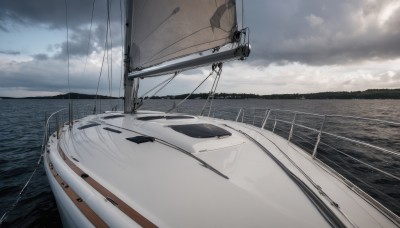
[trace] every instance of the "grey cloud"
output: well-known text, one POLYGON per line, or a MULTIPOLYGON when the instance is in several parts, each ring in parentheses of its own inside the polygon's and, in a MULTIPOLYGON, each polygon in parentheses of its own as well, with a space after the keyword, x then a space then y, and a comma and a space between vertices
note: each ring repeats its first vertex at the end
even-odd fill
POLYGON ((253 2, 246 7, 246 20, 251 29, 252 49, 252 60, 263 60, 268 63, 273 62, 283 63, 288 62, 301 62, 313 65, 323 65, 352 63, 369 59, 387 59, 398 58, 400 54, 400 9, 393 13, 391 17, 382 25, 379 24, 379 11, 393 0, 384 0, 373 3, 361 0, 355 1, 340 0, 336 1, 321 0, 299 0, 285 1, 259 0, 253 2))
POLYGON ((49 67, 46 72, 46 69, 41 66, 44 64, 56 66, 54 62, 47 62, 46 64, 44 60, 43 63, 39 61, 32 61, 30 62, 25 62, 24 64, 13 62, 14 63, 9 63, 9 67, 3 67, 0 72, 2 76, 0 79, 0 86, 5 88, 12 87, 37 88, 51 88, 56 89, 66 85, 65 80, 61 80, 58 76, 56 81, 51 75, 57 75, 54 68, 53 72, 49 71, 50 69, 49 67), (6 69, 13 69, 18 68, 18 71, 10 71, 6 69))
POLYGON ((0 24, 0 30, 2 30, 4 32, 9 32, 9 30, 4 26, 0 24))
POLYGON ((58 45, 54 45, 61 50, 59 52, 55 54, 54 58, 57 59, 61 59, 66 60, 68 53, 70 57, 81 56, 85 56, 88 52, 89 50, 89 53, 95 51, 99 47, 96 47, 94 41, 90 42, 89 46, 88 48, 89 38, 89 33, 88 29, 87 31, 80 30, 77 34, 77 32, 73 32, 73 33, 70 37, 67 45, 67 41, 65 41, 58 45))
MULTIPOLYGON (((312 65, 324 65, 352 63, 369 59, 384 59, 398 58, 400 53, 400 9, 393 13, 391 17, 383 25, 379 25, 377 13, 381 11, 386 5, 397 0, 381 0, 377 1, 357 0, 350 1, 346 0, 292 0, 288 1, 266 0, 254 0, 245 2, 245 18, 246 26, 250 26, 252 51, 250 58, 254 64, 286 64, 292 62, 300 62, 312 65)), ((0 5, 0 31, 12 31, 12 23, 30 26, 46 26, 51 29, 65 29, 65 7, 63 1, 45 0, 29 1, 1 0, 0 5)), ((70 29, 69 52, 72 57, 79 57, 87 54, 88 28, 90 24, 93 1, 68 0, 68 25, 70 29)), ((96 1, 94 14, 90 52, 98 52, 104 49, 106 26, 106 1, 96 1)), ((112 1, 111 13, 112 33, 113 47, 121 45, 120 1, 112 1)), ((58 52, 53 57, 57 59, 65 59, 67 53, 65 40, 58 43, 58 52)), ((48 47, 55 48, 56 44, 48 47)))
POLYGON ((1 55, 2 54, 13 55, 18 55, 21 53, 19 51, 7 50, 0 50, 1 55))
POLYGON ((39 61, 43 60, 47 60, 50 58, 45 54, 36 54, 32 56, 35 60, 39 60, 39 61))
MULTIPOLYGON (((66 13, 64 1, 45 0, 27 1, 2 0, 0 3, 0 22, 11 22, 28 25, 46 25, 50 28, 62 29, 66 26, 65 17, 66 13)), ((85 23, 90 23, 93 1, 67 0, 68 12, 68 24, 71 29, 75 29, 85 23)), ((103 22, 106 17, 106 1, 95 1, 94 22, 103 22)), ((112 20, 119 20, 119 1, 114 1, 112 8, 112 20)))
MULTIPOLYGON (((89 36, 89 28, 91 21, 92 5, 95 2, 94 9, 92 29, 91 44, 90 48, 91 52, 104 49, 105 33, 105 27, 107 19, 107 10, 106 1, 96 1, 67 0, 68 10, 68 25, 70 37, 69 38, 69 51, 72 57, 85 55, 87 52, 87 48, 89 36)), ((66 28, 66 14, 64 1, 45 0, 27 1, 22 2, 11 0, 2 0, 0 3, 0 30, 7 32, 13 32, 15 25, 20 25, 33 27, 38 26, 57 30, 66 28)), ((113 31, 113 46, 117 46, 121 45, 120 38, 121 17, 120 6, 121 1, 112 1, 111 12, 111 21, 112 25, 117 31, 113 31)), ((65 59, 66 55, 66 41, 60 41, 59 47, 60 51, 53 56, 57 59, 65 59)), ((49 45, 48 50, 58 45, 49 45)))
MULTIPOLYGON (((89 29, 84 29, 78 28, 71 32, 68 42, 68 52, 67 49, 67 42, 65 41, 58 45, 48 47, 48 49, 56 48, 60 49, 54 56, 55 59, 61 59, 66 60, 68 53, 70 57, 78 57, 85 56, 89 53, 98 52, 103 51, 105 47, 106 33, 106 25, 93 25, 90 37, 90 43, 89 40, 89 29)), ((109 44, 108 48, 111 48, 111 43, 113 48, 121 46, 121 34, 119 29, 117 32, 112 32, 111 41, 109 37, 108 40, 109 44)), ((117 26, 113 26, 114 28, 118 28, 117 26)))
MULTIPOLYGON (((68 91, 67 67, 65 62, 51 59, 43 60, 38 60, 34 59, 30 61, 21 63, 15 62, 11 62, 1 68, 0 69, 0 90, 3 88, 24 88, 24 90, 37 91, 53 91, 64 92, 68 91)), ((84 72, 76 73, 70 72, 70 86, 75 91, 90 91, 95 93, 98 79, 98 74, 94 75, 89 72, 83 73, 84 72)), ((117 91, 119 84, 119 77, 114 77, 113 89, 117 91)), ((100 85, 100 89, 105 88, 104 83, 108 83, 107 76, 103 76, 100 85)))

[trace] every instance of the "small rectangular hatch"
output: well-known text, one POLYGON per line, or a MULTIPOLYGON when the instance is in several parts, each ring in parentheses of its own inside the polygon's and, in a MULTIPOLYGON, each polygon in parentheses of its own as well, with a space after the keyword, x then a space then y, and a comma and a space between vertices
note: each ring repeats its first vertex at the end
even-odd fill
POLYGON ((105 127, 102 129, 109 131, 120 134, 121 133, 123 133, 121 131, 107 127, 105 127))
POLYGON ((138 117, 137 120, 148 121, 160 119, 172 120, 179 119, 191 119, 195 118, 193 116, 179 115, 165 115, 161 116, 150 116, 138 117))
POLYGON ((88 128, 97 126, 101 125, 98 123, 93 122, 89 123, 85 125, 78 127, 79 130, 87 129, 88 128))
POLYGON ((154 142, 155 139, 153 137, 147 136, 134 136, 136 137, 125 138, 128 140, 132 142, 134 142, 138 144, 144 143, 147 142, 154 142))
POLYGON ((114 115, 104 116, 103 119, 112 119, 124 117, 124 115, 120 114, 116 115, 114 115))
POLYGON ((170 127, 174 130, 181 133, 194 138, 209 138, 218 137, 231 136, 232 134, 228 131, 215 125, 209 124, 188 124, 184 125, 172 125, 168 127, 170 127))

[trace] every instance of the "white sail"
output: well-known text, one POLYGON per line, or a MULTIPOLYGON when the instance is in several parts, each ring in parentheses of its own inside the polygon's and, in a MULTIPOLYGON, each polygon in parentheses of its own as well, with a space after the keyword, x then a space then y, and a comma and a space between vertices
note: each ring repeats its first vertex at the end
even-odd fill
POLYGON ((135 0, 133 5, 132 32, 129 54, 131 61, 131 68, 140 69, 156 65, 166 61, 210 49, 224 45, 232 41, 233 34, 237 31, 236 12, 236 5, 234 0, 199 0, 195 1, 179 0, 165 0, 161 1, 153 0, 135 0))

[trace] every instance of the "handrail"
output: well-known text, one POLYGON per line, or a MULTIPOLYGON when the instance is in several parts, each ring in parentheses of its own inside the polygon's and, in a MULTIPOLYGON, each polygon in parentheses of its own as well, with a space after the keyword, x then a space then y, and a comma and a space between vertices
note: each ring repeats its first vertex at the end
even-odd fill
POLYGON ((331 117, 336 117, 349 118, 362 120, 366 120, 378 122, 382 123, 391 124, 395 125, 400 126, 400 123, 396 122, 383 120, 379 119, 370 118, 362 117, 351 116, 341 115, 327 115, 328 118, 328 116, 331 117))
POLYGON ((325 134, 341 139, 351 142, 359 144, 365 146, 381 151, 395 156, 400 157, 400 154, 396 152, 391 151, 384 148, 379 147, 374 145, 357 140, 351 139, 346 137, 340 136, 331 133, 325 132, 323 132, 321 133, 325 134))
POLYGON ((311 113, 298 111, 293 110, 277 109, 271 109, 269 110, 274 111, 287 112, 292 113, 303 114, 307 115, 318 116, 322 117, 325 115, 315 113, 311 113))
MULTIPOLYGON (((320 114, 297 111, 281 109, 257 108, 235 108, 240 110, 236 115, 236 120, 233 116, 236 122, 246 122, 244 123, 255 125, 255 119, 262 119, 260 128, 264 129, 268 125, 268 121, 273 121, 274 123, 272 129, 272 133, 277 129, 283 131, 284 130, 276 126, 279 122, 291 127, 290 128, 288 139, 289 143, 294 133, 294 127, 297 127, 318 133, 316 141, 311 155, 313 159, 317 158, 318 147, 320 143, 322 135, 331 136, 338 139, 349 142, 368 147, 384 153, 398 157, 400 157, 400 153, 365 142, 347 137, 328 132, 323 129, 326 123, 328 118, 343 118, 367 121, 392 125, 396 126, 400 126, 400 123, 396 122, 364 117, 360 117, 347 115, 324 115, 320 114), (304 115, 324 118, 323 119, 319 129, 307 126, 296 122, 296 115, 304 115), (273 112, 293 114, 293 118, 291 121, 278 118, 276 115, 272 115, 273 112), (265 111, 265 115, 261 116, 260 111, 265 111), (274 116, 273 120, 270 116, 274 116)), ((233 111, 226 110, 227 106, 214 110, 213 117, 217 114, 233 114, 233 111)), ((362 161, 361 163, 373 169, 392 177, 396 179, 399 178, 373 166, 362 161)), ((347 154, 345 155, 358 161, 358 159, 347 154)), ((235 107, 229 107, 229 109, 233 109, 235 107)))
MULTIPOLYGON (((348 118, 355 119, 372 121, 379 122, 387 124, 391 124, 395 125, 400 126, 400 123, 398 122, 384 120, 372 118, 364 117, 360 117, 348 115, 328 114, 327 115, 314 113, 305 112, 292 110, 286 109, 278 109, 258 108, 243 108, 241 109, 261 110, 269 110, 274 111, 291 113, 295 113, 303 115, 308 115, 322 117, 333 117, 348 118)), ((240 109, 240 108, 232 106, 225 106, 227 107, 222 107, 214 110, 217 111, 222 112, 223 109, 232 108, 240 109)), ((230 111, 226 111, 224 112, 228 112, 230 111)))
MULTIPOLYGON (((64 108, 59 110, 55 112, 54 112, 48 117, 47 118, 45 125, 45 131, 43 139, 42 148, 43 153, 46 148, 47 142, 49 138, 49 127, 50 121, 55 115, 60 113, 61 112, 66 110, 68 108, 64 108)), ((59 132, 58 127, 57 127, 57 135, 58 133, 59 132)), ((57 123, 57 126, 59 125, 59 123, 57 123)))
POLYGON ((352 151, 361 152, 365 149, 372 150, 378 152, 377 156, 381 156, 382 161, 400 161, 400 151, 398 151, 380 146, 374 145, 369 141, 352 138, 347 135, 339 129, 341 133, 328 131, 328 127, 333 123, 338 123, 343 122, 343 119, 352 121, 356 124, 360 124, 367 129, 373 127, 370 123, 374 123, 377 127, 381 127, 387 130, 387 127, 396 128, 400 126, 399 122, 383 120, 365 117, 346 115, 326 115, 297 111, 280 109, 260 108, 235 108, 231 107, 214 109, 213 117, 229 119, 258 127, 263 130, 267 130, 282 137, 287 139, 289 144, 293 144, 303 148, 311 158, 319 162, 330 170, 340 178, 359 194, 369 201, 380 210, 384 212, 393 221, 399 222, 399 217, 391 211, 385 208, 390 205, 394 205, 387 199, 394 199, 386 193, 373 191, 373 193, 379 195, 381 202, 373 198, 366 193, 372 188, 374 183, 366 182, 362 177, 363 173, 357 173, 355 168, 354 170, 345 168, 338 164, 336 159, 343 159, 344 165, 355 163, 375 172, 379 179, 381 174, 390 180, 400 181, 400 177, 398 173, 393 171, 386 166, 381 166, 367 160, 369 156, 367 153, 363 153, 358 156, 352 154, 343 149, 341 145, 344 142, 354 146, 350 147, 352 151), (350 183, 343 174, 351 178, 355 178, 356 183, 350 183), (338 155, 334 157, 328 156, 328 152, 333 152, 338 155), (335 145, 325 139, 335 139, 335 145))
MULTIPOLYGON (((331 133, 325 131, 321 131, 321 133, 324 134, 332 136, 346 141, 356 143, 365 146, 384 152, 395 156, 400 157, 400 153, 399 153, 383 148, 367 143, 363 142, 359 140, 352 139, 347 137, 341 136, 331 133)), ((301 127, 305 129, 317 132, 319 132, 320 130, 312 128, 299 124, 294 123, 293 126, 301 127)), ((291 122, 279 119, 275 119, 275 121, 291 125, 293 123, 291 122)), ((387 123, 388 123, 392 124, 396 122, 392 122, 388 121, 387 123)))

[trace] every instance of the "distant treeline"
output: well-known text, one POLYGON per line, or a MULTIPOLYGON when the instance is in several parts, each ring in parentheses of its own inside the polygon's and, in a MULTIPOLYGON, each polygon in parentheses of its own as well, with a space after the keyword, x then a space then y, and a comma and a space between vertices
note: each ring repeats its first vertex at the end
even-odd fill
POLYGON ((54 96, 49 96, 31 97, 15 98, 7 97, 3 97, 3 99, 75 99, 99 99, 118 99, 117 97, 113 97, 100 95, 94 95, 75 93, 68 93, 66 94, 62 94, 54 96))
MULTIPOLYGON (((214 98, 221 99, 400 99, 400 89, 370 89, 365 91, 343 92, 324 92, 318 93, 296 94, 283 94, 263 95, 240 93, 219 93, 215 94, 214 98)), ((150 99, 183 99, 189 94, 181 94, 183 95, 169 96, 155 96, 150 99)), ((198 94, 194 94, 188 99, 205 99, 208 97, 208 93, 202 93, 198 94)))
MULTIPOLYGON (((216 93, 213 98, 220 99, 400 99, 400 89, 370 89, 364 91, 342 92, 324 92, 318 93, 296 94, 284 94, 262 95, 242 93, 216 93)), ((96 99, 96 97, 99 99, 121 99, 121 98, 98 95, 93 95, 74 93, 67 94, 63 94, 54 96, 38 97, 33 97, 17 98, 20 99, 86 99, 96 99)), ((150 98, 152 99, 183 99, 189 94, 180 94, 182 95, 178 95, 156 96, 150 98)), ((188 99, 207 99, 209 93, 200 93, 198 94, 192 94, 188 99)), ((15 98, 3 97, 3 99, 13 99, 15 98)))

